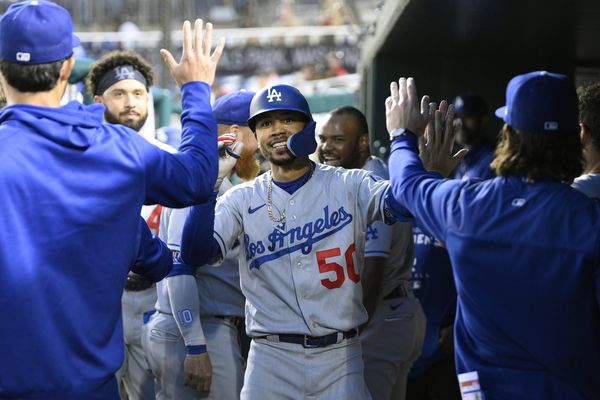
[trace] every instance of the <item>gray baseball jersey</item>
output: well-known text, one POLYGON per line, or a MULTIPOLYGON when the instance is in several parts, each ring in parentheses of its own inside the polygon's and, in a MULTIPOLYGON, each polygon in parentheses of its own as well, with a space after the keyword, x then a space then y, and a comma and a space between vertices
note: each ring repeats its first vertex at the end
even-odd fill
POLYGON ((383 217, 384 199, 390 184, 362 170, 343 170, 316 164, 313 176, 300 188, 291 195, 276 185, 272 184, 272 208, 275 215, 285 212, 286 220, 281 223, 272 222, 268 214, 268 195, 271 172, 266 173, 252 181, 233 188, 218 200, 215 212, 214 236, 221 248, 221 254, 226 256, 237 240, 241 240, 240 274, 242 290, 246 298, 246 326, 248 334, 253 337, 276 333, 292 333, 319 336, 355 328, 366 321, 367 315, 362 303, 362 291, 360 280, 363 264, 365 233, 369 222, 383 217))
MULTIPOLYGON (((425 315, 418 300, 413 296, 409 281, 414 258, 414 250, 411 223, 399 222, 390 226, 377 221, 367 228, 365 257, 382 257, 386 258, 383 274, 383 285, 379 304, 365 330, 361 334, 365 367, 365 380, 374 399, 392 399, 399 400, 405 398, 407 376, 412 364, 421 352, 425 330, 425 315), (402 293, 407 293, 406 297, 391 294, 398 286, 402 286, 402 293)), ((387 167, 381 159, 372 156, 363 167, 384 178, 388 178, 387 167)))

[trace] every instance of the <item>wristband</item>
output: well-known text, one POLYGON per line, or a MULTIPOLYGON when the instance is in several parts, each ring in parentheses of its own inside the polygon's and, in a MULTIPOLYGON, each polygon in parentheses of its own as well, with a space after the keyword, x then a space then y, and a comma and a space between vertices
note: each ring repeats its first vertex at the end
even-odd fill
POLYGON ((203 354, 207 352, 207 346, 205 345, 193 345, 191 346, 186 346, 187 354, 190 355, 194 355, 203 354))

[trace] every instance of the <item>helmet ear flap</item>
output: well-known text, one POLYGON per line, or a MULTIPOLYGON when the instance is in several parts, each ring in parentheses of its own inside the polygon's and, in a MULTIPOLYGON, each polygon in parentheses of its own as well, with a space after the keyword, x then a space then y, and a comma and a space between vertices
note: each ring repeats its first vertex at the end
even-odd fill
POLYGON ((302 157, 307 156, 311 154, 315 151, 317 147, 317 143, 315 138, 315 134, 316 122, 311 119, 302 130, 293 135, 288 138, 287 145, 288 149, 297 157, 302 157))

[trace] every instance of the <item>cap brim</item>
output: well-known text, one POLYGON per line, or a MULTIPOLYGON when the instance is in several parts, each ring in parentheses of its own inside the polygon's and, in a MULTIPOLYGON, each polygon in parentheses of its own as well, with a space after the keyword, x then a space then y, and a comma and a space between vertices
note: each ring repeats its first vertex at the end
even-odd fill
POLYGON ((507 113, 506 109, 507 110, 506 106, 504 106, 499 108, 495 111, 495 115, 499 118, 503 120, 505 120, 505 118, 507 113))
POLYGON ((79 37, 74 34, 72 34, 72 48, 75 48, 79 46, 80 45, 80 41, 79 37))

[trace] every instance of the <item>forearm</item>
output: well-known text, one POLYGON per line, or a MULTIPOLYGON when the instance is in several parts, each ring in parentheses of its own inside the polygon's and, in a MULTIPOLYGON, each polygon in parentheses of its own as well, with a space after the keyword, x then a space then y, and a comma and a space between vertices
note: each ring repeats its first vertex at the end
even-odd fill
POLYGON ((166 281, 172 312, 185 343, 188 354, 200 354, 206 351, 206 342, 202 328, 199 313, 199 300, 196 281, 194 275, 184 274, 166 277, 166 281))
POLYGON ((153 161, 147 176, 147 187, 146 204, 152 204, 159 203, 169 207, 178 208, 208 200, 212 193, 218 172, 217 127, 210 104, 210 86, 204 82, 190 82, 182 86, 182 104, 183 110, 181 115, 182 129, 182 139, 178 154, 164 155, 153 161))
POLYGON ((372 317, 379 302, 383 285, 383 274, 385 263, 387 259, 383 257, 366 257, 362 280, 363 296, 363 304, 368 314, 370 320, 372 317))
POLYGON ((216 200, 213 198, 207 202, 192 207, 186 219, 183 230, 181 245, 181 258, 186 264, 194 266, 202 266, 221 256, 221 249, 218 243, 213 237, 216 200))
POLYGON ((445 220, 444 205, 456 185, 444 180, 440 174, 433 172, 426 172, 418 155, 417 138, 411 134, 407 134, 392 142, 391 152, 389 160, 392 202, 409 211, 428 231, 441 240, 444 238, 445 220), (444 181, 446 186, 441 186, 444 181))
POLYGON ((136 259, 131 267, 132 271, 143 276, 152 281, 156 282, 161 280, 171 271, 173 264, 172 252, 168 248, 164 242, 157 237, 153 237, 145 221, 140 216, 139 229, 139 244, 136 259))

